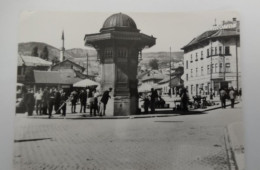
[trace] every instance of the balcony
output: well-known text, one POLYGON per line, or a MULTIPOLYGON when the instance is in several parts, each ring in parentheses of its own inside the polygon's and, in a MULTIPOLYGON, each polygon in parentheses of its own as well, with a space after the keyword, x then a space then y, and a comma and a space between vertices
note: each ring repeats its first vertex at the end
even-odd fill
POLYGON ((223 55, 225 54, 219 54, 207 55, 207 58, 218 56, 222 57, 227 56, 231 56, 231 54, 229 53, 227 54, 223 55))

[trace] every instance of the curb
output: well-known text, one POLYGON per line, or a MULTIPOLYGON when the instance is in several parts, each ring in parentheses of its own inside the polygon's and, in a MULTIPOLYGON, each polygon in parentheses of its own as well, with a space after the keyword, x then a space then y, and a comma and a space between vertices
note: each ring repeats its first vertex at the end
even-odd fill
POLYGON ((238 134, 240 134, 239 136, 236 132, 243 130, 243 128, 242 123, 238 122, 234 122, 236 123, 229 124, 225 129, 225 138, 226 148, 228 156, 229 163, 230 167, 231 170, 245 170, 245 162, 244 151, 244 147, 243 136, 241 139, 241 135, 242 137, 244 133, 243 132, 238 134))
POLYGON ((227 154, 228 160, 228 165, 230 170, 238 170, 238 169, 235 159, 234 152, 233 152, 231 144, 229 135, 227 126, 224 130, 224 134, 225 134, 224 138, 225 142, 225 146, 227 154))

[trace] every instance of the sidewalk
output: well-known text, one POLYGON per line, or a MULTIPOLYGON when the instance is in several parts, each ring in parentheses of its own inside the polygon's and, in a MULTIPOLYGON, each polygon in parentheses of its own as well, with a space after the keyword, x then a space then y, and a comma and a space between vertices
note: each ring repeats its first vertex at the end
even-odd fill
POLYGON ((236 122, 229 125, 228 126, 226 130, 226 136, 227 140, 226 140, 228 148, 226 149, 230 150, 227 152, 229 153, 231 170, 245 170, 245 161, 244 142, 244 127, 242 122, 236 122))
MULTIPOLYGON (((144 118, 164 117, 169 117, 186 114, 200 114, 209 111, 219 109, 221 108, 221 106, 219 102, 216 102, 216 104, 212 106, 208 106, 207 108, 200 109, 202 108, 189 110, 189 112, 175 111, 172 110, 172 108, 160 109, 156 109, 156 113, 154 114, 141 114, 137 115, 121 116, 92 116, 92 118, 89 114, 89 112, 85 113, 67 113, 66 117, 59 116, 61 115, 59 114, 52 114, 52 118, 50 119, 125 119, 144 118)), ((24 114, 16 114, 16 116, 22 117, 44 119, 48 119, 48 115, 35 115, 35 112, 33 116, 27 116, 26 113, 24 114)), ((228 107, 230 106, 230 102, 228 100, 226 106, 228 107)), ((240 103, 236 101, 235 104, 240 103)))

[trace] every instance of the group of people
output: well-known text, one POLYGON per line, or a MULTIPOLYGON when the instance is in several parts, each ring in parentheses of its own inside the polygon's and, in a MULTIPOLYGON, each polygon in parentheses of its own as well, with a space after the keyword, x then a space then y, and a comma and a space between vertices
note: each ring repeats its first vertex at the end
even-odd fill
POLYGON ((219 94, 222 108, 226 108, 226 101, 228 98, 231 102, 231 108, 234 108, 235 100, 238 97, 240 97, 241 99, 242 93, 241 87, 239 90, 235 89, 232 87, 228 88, 230 89, 226 88, 225 89, 223 88, 219 89, 219 94))
POLYGON ((68 95, 63 89, 51 88, 47 87, 43 89, 45 90, 39 89, 34 93, 33 89, 29 89, 24 92, 24 96, 23 101, 27 112, 30 117, 33 113, 34 109, 35 109, 37 115, 48 115, 51 119, 53 110, 55 111, 55 113, 65 117, 67 108, 67 103, 71 102, 71 113, 76 113, 76 107, 79 100, 80 102, 80 113, 86 113, 87 101, 89 98, 90 116, 97 115, 101 116, 105 116, 106 107, 108 100, 112 97, 108 94, 113 90, 110 88, 102 94, 101 96, 96 88, 84 89, 80 91, 74 90, 68 95), (101 98, 99 102, 99 97, 101 98))
POLYGON ((163 108, 165 104, 165 100, 159 95, 158 94, 157 90, 156 90, 152 88, 150 94, 151 95, 145 95, 142 97, 140 98, 145 102, 143 103, 144 109, 145 114, 148 114, 149 110, 149 106, 150 107, 151 113, 155 113, 155 109, 156 107, 161 108, 163 108))

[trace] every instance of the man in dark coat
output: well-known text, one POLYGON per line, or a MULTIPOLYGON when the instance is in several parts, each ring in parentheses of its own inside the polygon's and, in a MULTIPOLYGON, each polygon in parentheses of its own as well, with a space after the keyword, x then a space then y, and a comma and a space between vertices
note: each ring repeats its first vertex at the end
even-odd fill
POLYGON ((86 90, 82 90, 80 94, 79 95, 80 102, 81 106, 80 108, 80 112, 81 114, 83 110, 85 114, 86 112, 86 108, 87 98, 87 94, 86 90))
POLYGON ((56 88, 55 90, 55 94, 54 105, 56 106, 54 106, 56 114, 60 114, 60 110, 58 110, 60 106, 61 102, 61 94, 56 88))
POLYGON ((43 92, 42 101, 42 105, 43 109, 42 107, 42 112, 45 116, 47 114, 47 110, 49 102, 49 95, 50 95, 47 87, 46 87, 43 92))
POLYGON ((27 112, 28 112, 28 116, 32 116, 35 104, 35 100, 34 95, 31 89, 29 89, 28 93, 25 94, 25 104, 27 112))
POLYGON ((64 116, 65 118, 66 114, 66 107, 67 103, 66 103, 68 99, 68 98, 65 92, 62 90, 61 93, 61 104, 62 116, 64 116))
POLYGON ((155 104, 157 100, 158 102, 158 94, 156 89, 155 91, 152 87, 151 92, 151 102, 150 100, 151 113, 155 113, 155 104))
POLYGON ((112 91, 112 88, 108 88, 110 89, 104 92, 100 101, 100 110, 99 115, 101 116, 105 116, 105 112, 107 103, 109 99, 110 98, 112 97, 108 94, 112 91))

